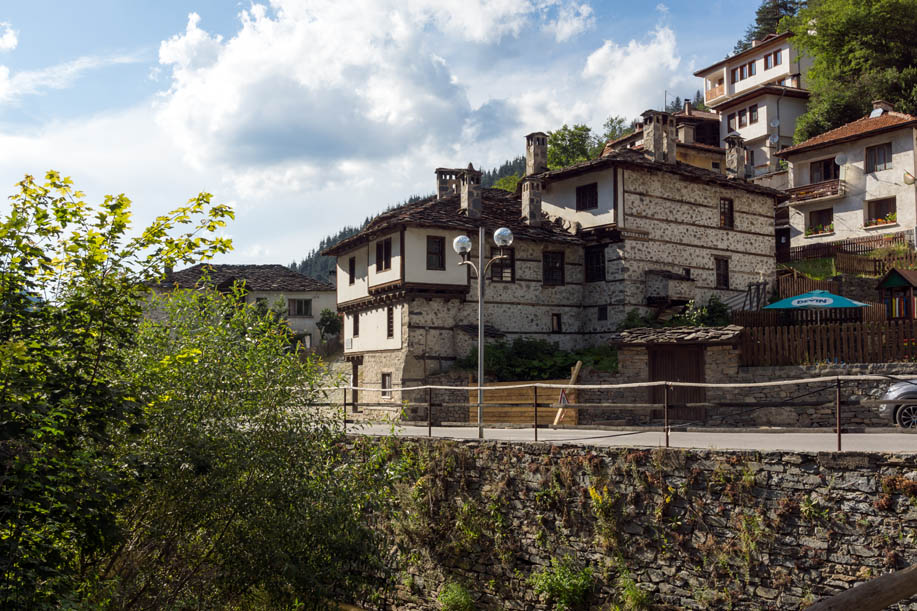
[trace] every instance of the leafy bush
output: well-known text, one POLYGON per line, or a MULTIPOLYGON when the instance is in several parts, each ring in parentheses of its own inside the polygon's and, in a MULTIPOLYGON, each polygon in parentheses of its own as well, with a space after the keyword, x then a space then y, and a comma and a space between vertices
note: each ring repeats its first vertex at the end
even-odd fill
POLYGON ((593 586, 593 572, 590 567, 578 568, 571 556, 565 556, 562 560, 551 557, 551 566, 534 573, 530 576, 529 581, 539 596, 545 596, 549 602, 553 603, 555 611, 571 611, 585 608, 593 586))
MULTIPOLYGON (((593 347, 574 352, 560 350, 557 345, 540 339, 517 338, 511 343, 501 341, 485 345, 484 360, 484 368, 487 375, 496 377, 498 381, 555 379, 569 377, 571 369, 579 359, 586 365, 602 371, 613 372, 617 370, 617 353, 614 348, 606 346, 593 347)), ((478 354, 476 346, 466 357, 457 361, 457 366, 462 369, 476 371, 478 354)))
POLYGON ((438 600, 442 607, 443 611, 473 611, 474 607, 471 595, 461 584, 454 582, 446 583, 438 596, 438 600))
POLYGON ((667 321, 659 321, 635 309, 630 310, 623 321, 618 325, 617 330, 647 327, 703 326, 708 327, 723 326, 731 324, 731 315, 729 309, 715 294, 709 300, 706 306, 700 306, 693 300, 688 303, 684 311, 680 314, 667 321))

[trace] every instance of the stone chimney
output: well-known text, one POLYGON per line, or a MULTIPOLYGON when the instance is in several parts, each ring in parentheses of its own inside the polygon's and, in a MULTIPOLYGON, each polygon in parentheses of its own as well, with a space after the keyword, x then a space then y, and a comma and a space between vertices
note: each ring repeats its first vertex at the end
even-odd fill
POLYGON ((894 109, 892 105, 886 101, 880 99, 872 101, 873 109, 875 110, 880 109, 884 112, 890 112, 894 109))
POLYGON ((460 178, 461 209, 469 218, 480 218, 482 205, 481 184, 481 172, 474 169, 470 162, 468 168, 462 172, 460 178))
POLYGON ((645 155, 652 160, 672 164, 676 163, 676 136, 675 121, 671 114, 661 111, 649 110, 642 113, 644 127, 643 131, 644 135, 643 144, 645 155))
POLYGON ((526 177, 522 179, 521 209, 523 221, 527 224, 533 226, 539 226, 542 221, 542 183, 540 179, 526 177))
POLYGON ((686 144, 695 144, 695 138, 696 126, 692 123, 683 122, 677 126, 677 137, 679 142, 686 144))
POLYGON ((727 178, 733 178, 742 180, 746 180, 746 149, 744 140, 737 132, 732 132, 725 137, 726 149, 726 172, 727 178))
POLYGON ((458 175, 463 171, 459 169, 438 168, 435 170, 437 186, 436 194, 438 199, 442 199, 445 197, 458 193, 458 175))
POLYGON ((547 134, 540 132, 535 132, 526 136, 526 175, 538 174, 548 170, 547 159, 547 134))
POLYGON ((692 106, 690 101, 689 100, 685 100, 684 105, 684 112, 686 116, 691 116, 692 106))

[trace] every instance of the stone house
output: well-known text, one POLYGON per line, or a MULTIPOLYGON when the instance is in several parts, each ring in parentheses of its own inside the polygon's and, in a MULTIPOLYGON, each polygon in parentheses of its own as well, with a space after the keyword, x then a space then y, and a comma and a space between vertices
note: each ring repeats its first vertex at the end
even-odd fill
POLYGON ((207 264, 195 265, 185 269, 168 273, 166 277, 154 290, 162 292, 176 288, 190 289, 200 287, 205 276, 215 289, 222 292, 229 291, 235 283, 244 283, 245 303, 261 303, 266 307, 280 307, 293 331, 302 337, 303 345, 308 348, 318 341, 320 335, 316 324, 323 309, 335 310, 335 286, 312 278, 278 264, 259 265, 251 264, 207 264))
MULTIPOLYGON (((714 295, 738 307, 742 305, 748 284, 762 279, 772 281, 775 273, 773 211, 780 192, 675 161, 675 119, 667 113, 650 111, 644 114, 644 144, 641 150, 611 151, 599 158, 550 172, 546 167, 547 135, 539 132, 526 136, 526 173, 515 193, 480 187, 480 173, 472 169, 436 169, 438 194, 379 215, 360 232, 323 252, 337 258, 337 308, 344 313, 344 354, 351 362, 355 385, 380 389, 358 397, 362 402, 397 401, 404 398, 397 388, 418 384, 467 355, 475 342, 477 313, 476 284, 449 245, 462 233, 476 242, 479 225, 486 227, 488 257, 498 253, 489 236, 500 226, 508 227, 516 237, 505 261, 494 264, 487 276, 484 318, 487 338, 543 337, 567 349, 604 343, 632 308, 651 314, 681 307, 693 298, 705 302, 714 295)), ((739 143, 727 158, 738 164, 744 160, 739 143)))
POLYGON ((747 149, 746 170, 749 176, 771 173, 778 169, 775 153, 785 146, 792 145, 796 121, 806 110, 809 93, 806 87, 806 75, 813 59, 802 54, 792 45, 790 33, 768 35, 762 41, 755 41, 750 48, 693 73, 704 80, 705 104, 720 115, 720 141, 724 143, 728 135, 736 133, 746 142, 747 149))
POLYGON ((792 247, 895 233, 908 232, 912 243, 917 221, 917 201, 914 182, 917 171, 915 144, 917 140, 917 117, 896 112, 885 101, 876 101, 870 115, 780 151, 777 155, 788 162, 789 200, 784 204, 789 210, 789 238, 792 247))

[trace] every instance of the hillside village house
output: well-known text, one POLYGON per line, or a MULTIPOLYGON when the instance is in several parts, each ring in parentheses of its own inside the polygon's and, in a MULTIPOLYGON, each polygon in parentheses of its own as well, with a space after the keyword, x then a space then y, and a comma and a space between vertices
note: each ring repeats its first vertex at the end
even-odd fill
POLYGON ((316 280, 278 264, 260 265, 200 264, 168 274, 155 290, 162 292, 175 288, 189 289, 201 287, 204 276, 217 291, 228 292, 236 282, 244 284, 245 302, 262 304, 267 308, 279 306, 284 313, 291 328, 301 339, 304 346, 308 348, 321 337, 316 324, 323 309, 335 310, 335 289, 333 285, 316 280))
MULTIPOLYGON (((483 224, 489 237, 501 225, 511 229, 515 238, 506 260, 495 264, 488 273, 484 317, 488 338, 538 337, 557 343, 566 349, 604 343, 630 309, 656 314, 695 299, 705 302, 713 295, 741 306, 749 283, 775 277, 773 208, 781 195, 776 191, 675 161, 675 119, 665 112, 644 112, 643 150, 611 151, 597 159, 549 172, 546 166, 547 135, 535 132, 526 137, 526 173, 516 193, 481 188, 479 171, 437 168, 437 195, 379 215, 359 233, 324 251, 337 258, 337 309, 344 313, 344 356, 351 361, 354 385, 381 389, 358 398, 363 401, 400 400, 399 387, 422 383, 427 376, 447 369, 475 345, 477 300, 476 287, 450 243, 461 234, 477 239, 477 228, 483 224)), ((742 166, 741 142, 736 142, 726 158, 742 166)), ((496 254, 495 245, 488 241, 485 253, 496 254)))
POLYGON ((693 73, 704 79, 705 104, 720 115, 720 141, 724 142, 730 133, 737 133, 745 142, 747 150, 746 170, 750 176, 771 172, 777 169, 777 160, 774 154, 783 147, 791 145, 796 121, 806 110, 809 93, 806 89, 806 75, 813 59, 799 53, 791 43, 791 33, 770 35, 753 43, 753 47, 693 73))
POLYGON ((875 101, 873 112, 868 116, 812 138, 777 154, 789 163, 789 199, 784 205, 789 208, 790 238, 793 247, 908 231, 908 241, 914 243, 913 234, 917 225, 917 201, 914 182, 917 171, 915 144, 917 140, 917 117, 896 112, 884 101, 875 101))

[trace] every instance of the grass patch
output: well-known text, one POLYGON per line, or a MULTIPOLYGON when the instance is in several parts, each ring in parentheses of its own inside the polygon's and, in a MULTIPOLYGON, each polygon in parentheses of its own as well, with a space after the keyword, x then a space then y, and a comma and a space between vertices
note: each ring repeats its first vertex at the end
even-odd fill
POLYGON ((787 269, 795 270, 800 274, 806 277, 817 280, 826 280, 831 278, 836 275, 835 260, 832 256, 827 258, 811 259, 782 264, 781 267, 787 269))

